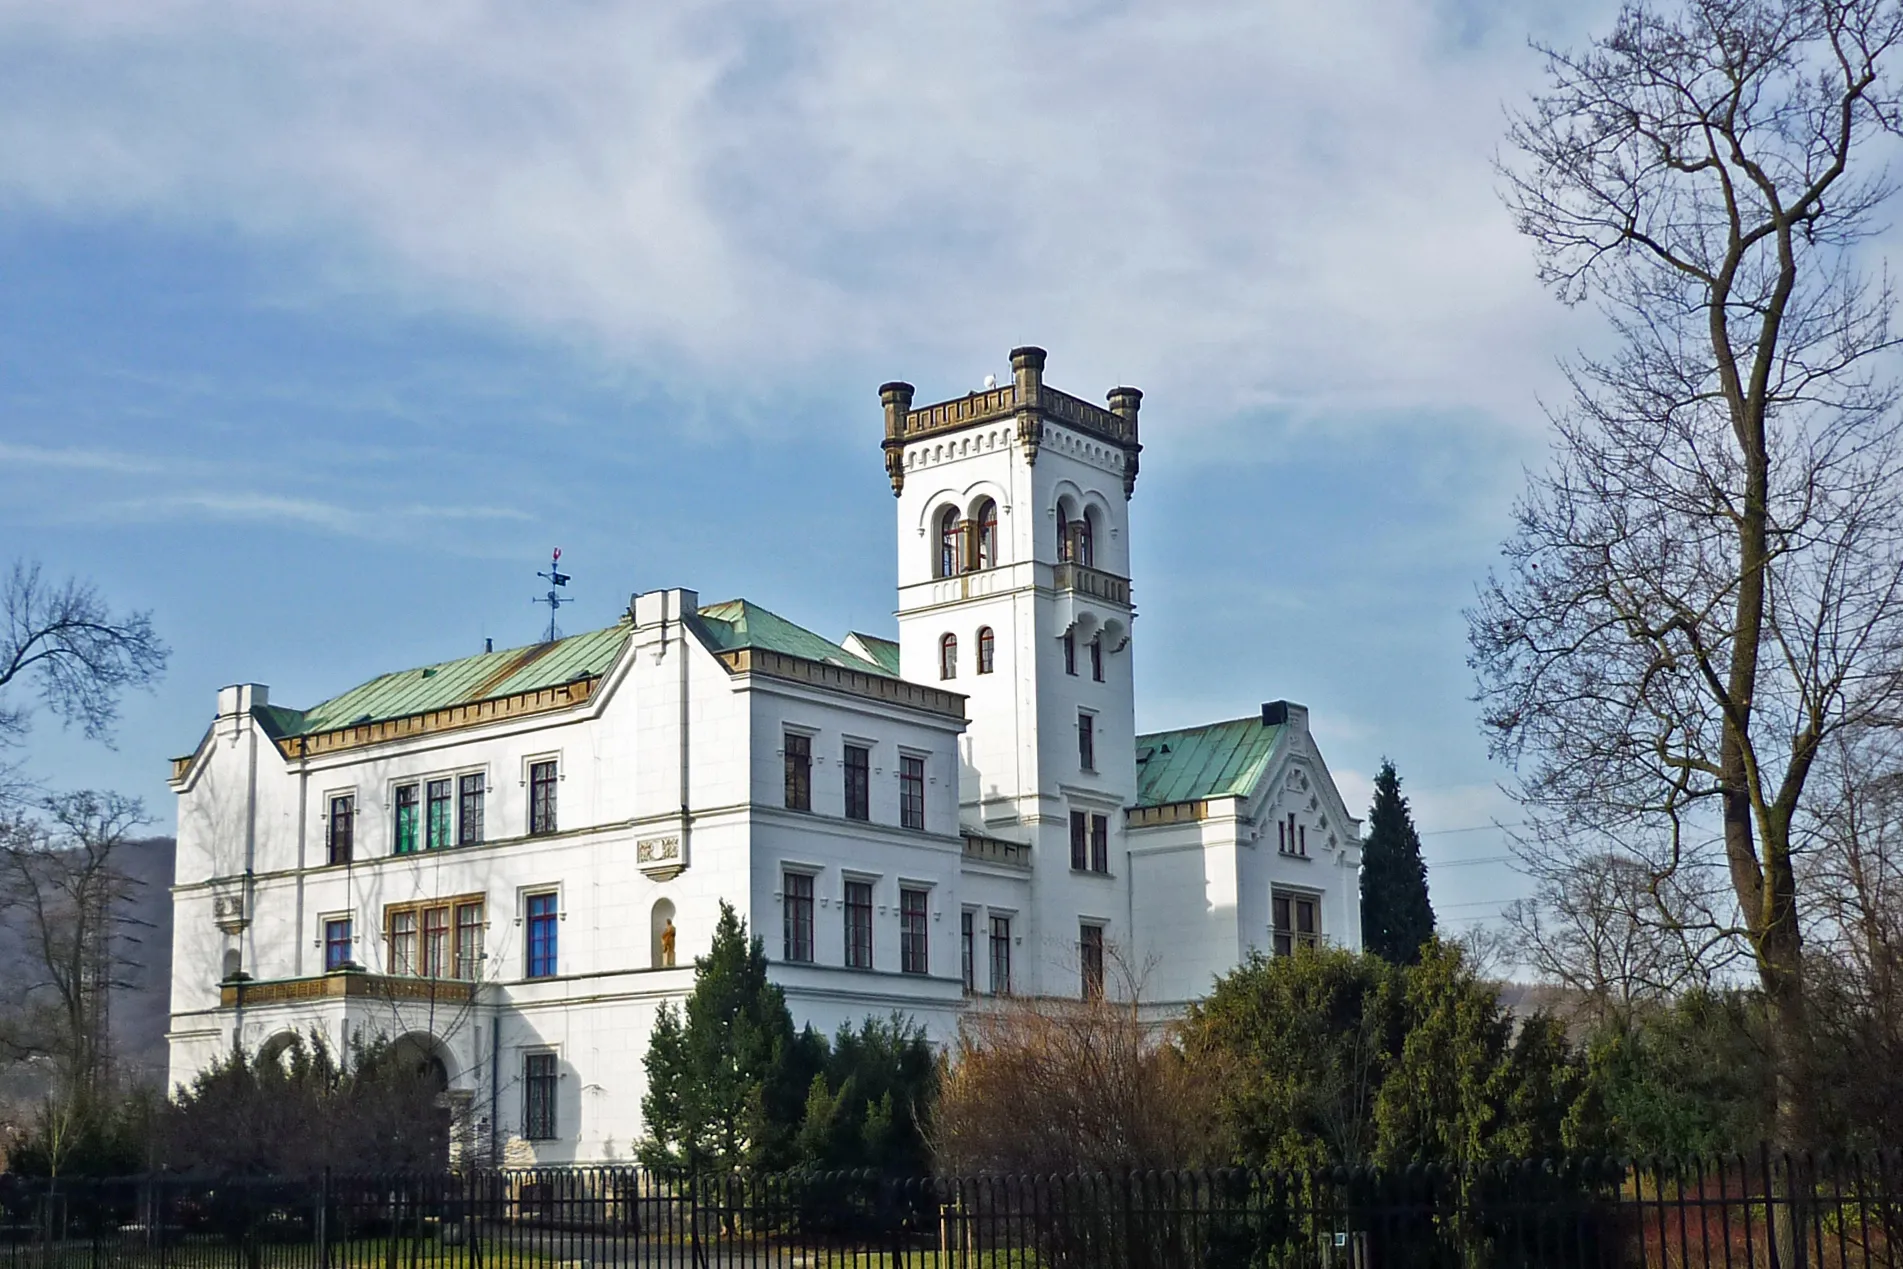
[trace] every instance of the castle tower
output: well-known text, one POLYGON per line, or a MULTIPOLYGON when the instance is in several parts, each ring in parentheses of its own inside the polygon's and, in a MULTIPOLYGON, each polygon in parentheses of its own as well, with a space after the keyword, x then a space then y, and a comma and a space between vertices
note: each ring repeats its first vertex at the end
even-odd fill
POLYGON ((1135 770, 1128 506, 1138 469, 1138 389, 1115 388, 1101 407, 1044 384, 1045 350, 1028 346, 1011 352, 1012 382, 914 409, 910 383, 884 384, 886 466, 897 501, 899 618, 902 673, 908 680, 945 685, 969 696, 960 788, 961 824, 966 832, 1033 846, 1032 931, 1046 966, 1076 955, 1077 921, 1097 922, 1106 940, 1120 937, 1123 809, 1135 800, 1135 770), (1076 824, 1084 834, 1082 867, 1073 870, 1076 824))

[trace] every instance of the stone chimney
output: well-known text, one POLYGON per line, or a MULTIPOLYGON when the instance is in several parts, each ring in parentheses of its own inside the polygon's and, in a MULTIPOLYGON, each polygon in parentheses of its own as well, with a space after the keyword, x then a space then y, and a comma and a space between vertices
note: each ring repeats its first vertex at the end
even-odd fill
POLYGON ((880 396, 885 415, 885 438, 883 445, 888 475, 895 498, 901 494, 904 481, 903 451, 905 422, 910 411, 915 390, 912 384, 901 381, 892 381, 880 386, 880 396))

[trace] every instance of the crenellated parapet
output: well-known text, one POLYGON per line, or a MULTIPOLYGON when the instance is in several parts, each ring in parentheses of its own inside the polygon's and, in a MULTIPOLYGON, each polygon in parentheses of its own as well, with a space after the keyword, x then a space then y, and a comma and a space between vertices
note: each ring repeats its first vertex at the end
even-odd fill
POLYGON ((905 476, 905 446, 914 442, 933 439, 1009 421, 1016 441, 1029 463, 1035 464, 1048 425, 1056 425, 1121 450, 1125 497, 1132 496, 1138 467, 1141 390, 1129 387, 1114 387, 1107 395, 1107 408, 1045 385, 1043 378, 1046 350, 1028 345, 1011 351, 1013 381, 959 397, 913 408, 914 385, 901 381, 888 382, 880 390, 885 416, 884 460, 895 496, 902 492, 905 476))

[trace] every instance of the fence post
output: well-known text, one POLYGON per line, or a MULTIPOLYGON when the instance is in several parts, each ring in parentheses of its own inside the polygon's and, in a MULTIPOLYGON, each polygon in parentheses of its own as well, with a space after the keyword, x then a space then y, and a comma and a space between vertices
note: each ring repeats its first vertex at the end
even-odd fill
POLYGON ((331 1170, 327 1167, 321 1173, 315 1221, 315 1260, 317 1269, 329 1269, 329 1220, 331 1201, 331 1170))

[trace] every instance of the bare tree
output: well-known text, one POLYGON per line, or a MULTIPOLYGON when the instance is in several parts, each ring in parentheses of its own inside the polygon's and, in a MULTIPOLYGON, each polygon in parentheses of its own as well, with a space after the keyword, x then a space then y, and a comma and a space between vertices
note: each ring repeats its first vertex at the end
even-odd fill
POLYGON ((1126 980, 1120 990, 1091 999, 1008 998, 971 1012, 945 1061, 934 1118, 933 1146, 944 1170, 957 1174, 986 1171, 1018 1175, 1202 1167, 1227 1159, 1211 1070, 1194 1070, 1165 1034, 1144 1018, 1136 987, 1112 956, 1113 971, 1126 980))
POLYGON ((1721 906, 1730 909, 1723 894, 1712 893, 1712 875, 1696 870, 1661 871, 1648 861, 1616 853, 1555 858, 1537 848, 1524 852, 1531 860, 1536 883, 1535 895, 1506 908, 1507 935, 1517 958, 1542 979, 1565 988, 1592 1021, 1627 1027, 1637 1012, 1687 988, 1706 986, 1736 958, 1737 944, 1729 938, 1708 942, 1705 933, 1728 924, 1713 914, 1721 906), (1694 893, 1686 883, 1704 884, 1706 892, 1694 893))
POLYGON ((139 802, 113 794, 84 792, 48 798, 39 817, 17 812, 0 825, 0 915, 20 936, 8 977, 14 993, 0 1019, 0 1053, 15 1060, 43 1058, 55 1072, 55 1097, 64 1101, 99 1094, 109 1074, 110 1044, 108 1006, 112 988, 126 986, 126 945, 117 937, 133 884, 118 855, 144 817, 139 802))
POLYGON ((1566 301, 1594 300, 1618 337, 1611 352, 1569 365, 1570 403, 1554 412, 1555 456, 1520 502, 1502 576, 1491 577, 1470 617, 1471 656, 1495 753, 1516 763, 1519 794, 1535 827, 1524 849, 1532 864, 1553 868, 1615 850, 1642 870, 1661 901, 1641 915, 1677 928, 1689 949, 1722 957, 1733 944, 1751 957, 1773 1018, 1778 1049, 1773 1111, 1779 1137, 1795 1145, 1810 1136, 1800 825, 1814 764, 1835 731, 1903 716, 1903 498, 1895 388, 1881 371, 1892 337, 1890 288, 1858 271, 1858 254, 1893 186, 1878 159, 1900 104, 1885 69, 1903 35, 1903 11, 1891 0, 1688 0, 1668 13, 1632 2, 1583 54, 1545 48, 1552 84, 1512 121, 1506 199, 1538 251, 1542 276, 1566 301), (1727 887, 1723 908, 1675 910, 1671 895, 1705 896, 1714 873, 1727 887))
POLYGON ((31 708, 16 696, 9 700, 10 688, 30 682, 37 690, 38 704, 70 725, 77 723, 88 737, 109 741, 123 690, 152 684, 162 675, 169 651, 153 631, 149 612, 113 613, 91 584, 71 577, 58 585, 45 579, 38 563, 15 562, 0 589, 0 706, 0 751, 19 744, 29 727, 31 708))

